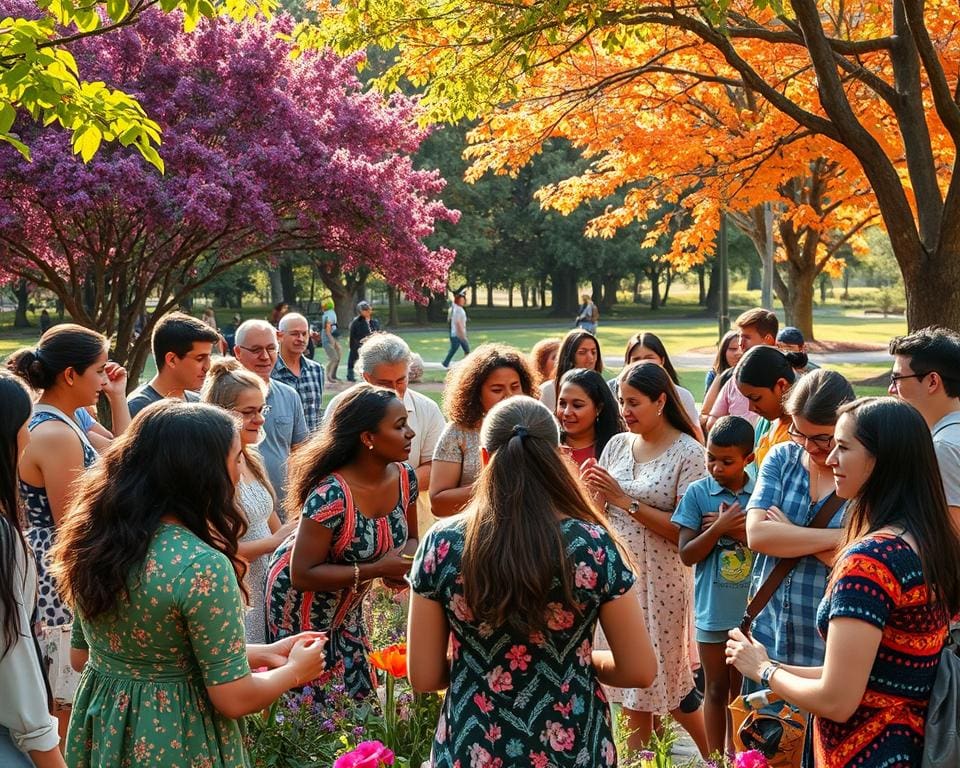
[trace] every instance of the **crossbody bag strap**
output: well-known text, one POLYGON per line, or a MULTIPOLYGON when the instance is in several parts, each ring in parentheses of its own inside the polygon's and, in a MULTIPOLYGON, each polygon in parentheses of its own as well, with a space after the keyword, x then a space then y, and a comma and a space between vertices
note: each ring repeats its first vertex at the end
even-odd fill
MULTIPOLYGON (((740 627, 744 633, 748 634, 753 622, 769 601, 786 576, 797 564, 803 558, 797 557, 781 558, 747 605, 740 627)), ((825 528, 845 501, 834 492, 823 503, 813 520, 807 527, 812 528, 825 528)))

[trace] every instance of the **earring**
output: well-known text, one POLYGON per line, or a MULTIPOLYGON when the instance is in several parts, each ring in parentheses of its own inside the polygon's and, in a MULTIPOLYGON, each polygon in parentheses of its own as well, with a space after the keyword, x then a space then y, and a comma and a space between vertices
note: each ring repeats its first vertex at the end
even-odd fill
POLYGON ((370 444, 367 445, 368 450, 373 450, 374 447, 371 442, 370 444))
POLYGON ((659 410, 658 408, 658 417, 661 416, 662 416, 663 410, 662 406, 659 410))

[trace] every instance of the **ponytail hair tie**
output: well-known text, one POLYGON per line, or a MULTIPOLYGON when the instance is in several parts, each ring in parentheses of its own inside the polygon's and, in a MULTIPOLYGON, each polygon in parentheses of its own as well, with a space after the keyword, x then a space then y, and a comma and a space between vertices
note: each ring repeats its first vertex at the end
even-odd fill
POLYGON ((527 437, 529 437, 529 432, 526 426, 518 424, 513 427, 511 432, 512 436, 518 437, 522 440, 527 437))

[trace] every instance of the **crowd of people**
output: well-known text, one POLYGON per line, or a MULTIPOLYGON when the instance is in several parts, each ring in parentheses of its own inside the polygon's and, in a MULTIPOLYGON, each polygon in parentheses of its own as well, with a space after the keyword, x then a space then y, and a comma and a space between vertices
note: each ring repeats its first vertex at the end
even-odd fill
POLYGON ((764 309, 748 310, 720 343, 701 408, 681 383, 663 341, 651 332, 629 337, 618 376, 606 380, 594 308, 585 305, 569 334, 540 341, 529 353, 496 342, 469 349, 460 294, 450 317, 451 342, 442 405, 410 387, 411 350, 401 337, 378 330, 362 302, 350 327, 347 387, 323 407, 324 384, 335 379, 340 356, 337 317, 328 306, 316 333, 304 316, 278 306, 274 320, 237 323, 228 344, 212 324, 175 311, 155 322, 151 341, 157 374, 126 396, 127 372, 109 360, 107 338, 77 325, 58 324, 7 361, 0 392, 0 766, 245 765, 239 717, 263 710, 287 690, 333 682, 358 700, 375 695, 364 599, 375 583, 409 595, 409 681, 417 691, 447 690, 431 753, 433 766, 615 766, 619 747, 642 749, 668 715, 687 731, 703 756, 733 751, 735 738, 726 706, 742 691, 769 690, 811 717, 809 766, 919 766, 927 705, 952 618, 960 608, 960 335, 934 327, 891 340, 890 398, 858 398, 842 374, 810 364, 802 336, 764 309), (110 430, 90 410, 102 392, 111 410, 110 430), (616 736, 610 703, 620 704, 626 731, 616 736), (317 342, 329 355, 326 368, 306 353, 317 342))

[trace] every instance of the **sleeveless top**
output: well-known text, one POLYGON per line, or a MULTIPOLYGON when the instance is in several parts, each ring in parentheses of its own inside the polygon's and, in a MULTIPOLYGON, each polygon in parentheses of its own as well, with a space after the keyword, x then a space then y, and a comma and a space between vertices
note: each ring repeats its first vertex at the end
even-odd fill
MULTIPOLYGON (((68 624, 72 621, 72 615, 60 598, 53 579, 49 572, 49 552, 55 540, 55 523, 45 487, 34 486, 20 479, 18 484, 25 511, 27 524, 24 535, 36 558, 38 578, 37 616, 42 623, 52 626, 68 624)), ((81 441, 83 449, 83 464, 85 469, 92 465, 97 457, 96 451, 85 438, 81 439, 79 428, 64 415, 51 409, 34 412, 28 423, 28 430, 32 432, 38 425, 51 421, 61 421, 72 427, 81 441)))

